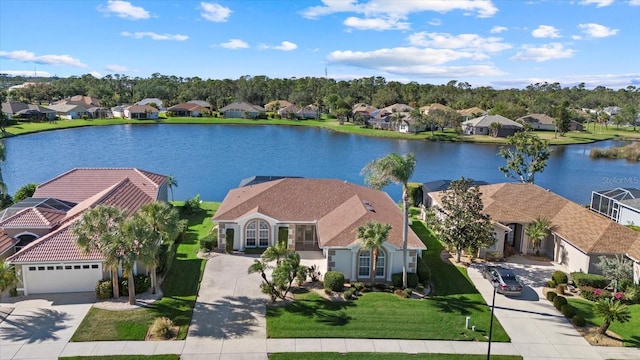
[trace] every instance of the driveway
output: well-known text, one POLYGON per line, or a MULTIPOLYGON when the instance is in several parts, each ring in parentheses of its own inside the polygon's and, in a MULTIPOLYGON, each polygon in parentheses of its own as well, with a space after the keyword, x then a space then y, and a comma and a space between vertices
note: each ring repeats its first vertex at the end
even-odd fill
POLYGON ((10 314, 0 322, 0 359, 57 359, 60 354, 95 301, 95 293, 88 293, 59 294, 51 295, 35 295, 31 296, 5 299, 0 304, 1 312, 10 314))
MULTIPOLYGON (((627 359, 638 358, 639 353, 636 349, 606 348, 592 346, 577 332, 573 326, 542 294, 542 290, 554 271, 562 269, 553 264, 531 261, 523 257, 516 256, 509 259, 510 262, 502 265, 511 268, 524 284, 523 296, 510 298, 500 294, 496 294, 495 303, 495 315, 510 337, 512 342, 518 351, 526 360, 535 359, 590 359, 623 358, 627 359)), ((481 275, 479 264, 474 264, 468 271, 469 276, 488 304, 492 304, 493 288, 490 282, 481 275)))

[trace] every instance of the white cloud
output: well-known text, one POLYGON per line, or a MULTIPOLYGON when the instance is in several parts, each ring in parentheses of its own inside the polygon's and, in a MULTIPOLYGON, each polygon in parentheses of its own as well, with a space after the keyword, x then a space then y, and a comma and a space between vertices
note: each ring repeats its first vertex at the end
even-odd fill
POLYGON ((38 70, 35 71, 31 70, 1 70, 1 74, 6 74, 12 76, 28 76, 47 77, 51 77, 51 75, 49 72, 38 70))
POLYGON ((158 34, 154 32, 139 32, 131 33, 126 31, 121 33, 122 36, 129 37, 136 39, 141 39, 147 37, 153 40, 161 41, 163 40, 184 41, 188 39, 189 37, 185 35, 177 34, 173 35, 171 34, 158 34))
POLYGON ((588 23, 586 24, 579 24, 578 26, 582 31, 582 32, 591 37, 596 38, 602 38, 611 36, 616 35, 619 31, 619 29, 613 29, 600 24, 592 23, 588 23))
POLYGON ((297 45, 294 43, 288 41, 284 41, 279 45, 275 45, 275 46, 264 44, 260 44, 259 47, 261 49, 271 49, 285 51, 291 51, 296 49, 297 45))
POLYGON ((425 47, 432 47, 444 49, 462 49, 470 51, 485 52, 498 52, 512 48, 510 44, 504 43, 500 37, 483 37, 477 34, 462 34, 454 35, 446 33, 439 33, 417 32, 408 37, 410 45, 425 47))
POLYGON ((446 0, 412 1, 401 1, 371 0, 360 2, 356 0, 322 0, 323 5, 310 7, 301 12, 304 17, 313 19, 330 14, 348 12, 362 14, 368 17, 374 17, 387 16, 391 18, 405 18, 408 14, 427 11, 433 11, 441 13, 445 13, 456 10, 463 11, 465 15, 470 14, 475 14, 479 17, 490 17, 496 14, 498 10, 491 0, 458 0, 454 1, 446 0))
POLYGON ((11 51, 13 52, 0 51, 0 58, 4 58, 21 62, 31 62, 39 64, 54 65, 63 65, 84 68, 88 66, 82 63, 79 59, 74 58, 69 55, 43 55, 37 56, 32 52, 24 50, 11 51))
POLYGON ((532 36, 538 38, 556 38, 560 37, 560 34, 558 29, 553 26, 547 25, 540 25, 539 27, 532 31, 532 36))
POLYGON ((595 4, 597 8, 598 7, 605 7, 610 5, 615 1, 613 0, 582 0, 581 3, 583 5, 588 5, 595 4))
POLYGON ((629 5, 634 6, 640 6, 640 0, 629 0, 629 5))
POLYGON ((573 56, 576 50, 565 48, 561 43, 551 43, 537 47, 530 45, 523 45, 523 51, 519 52, 510 59, 515 60, 532 60, 538 62, 548 61, 548 60, 564 58, 569 58, 573 56))
POLYGON ((104 69, 108 71, 117 73, 121 73, 129 71, 129 69, 124 66, 112 64, 111 64, 104 66, 104 69))
POLYGON ((428 22, 429 25, 434 26, 440 26, 442 23, 441 19, 437 18, 434 18, 428 22))
POLYGON ((93 77, 97 78, 101 78, 102 76, 102 74, 96 71, 91 71, 90 73, 93 77))
POLYGON ((218 45, 224 48, 231 49, 236 49, 249 48, 249 44, 244 41, 240 39, 231 39, 226 42, 222 43, 218 45))
POLYGON ((503 26, 494 26, 490 31, 490 33, 495 34, 501 33, 505 31, 508 31, 508 28, 503 26))
POLYGON ((202 11, 201 16, 205 19, 214 22, 226 22, 233 11, 230 8, 222 6, 218 4, 214 3, 201 2, 200 5, 202 11))
POLYGON ((348 17, 343 23, 345 26, 357 29, 358 30, 375 30, 379 31, 390 30, 405 30, 409 29, 410 25, 409 23, 400 21, 400 19, 378 18, 366 18, 348 17))
POLYGON ((98 5, 98 11, 108 14, 113 14, 121 18, 133 20, 137 20, 146 19, 150 18, 150 13, 142 7, 134 6, 128 1, 114 0, 109 0, 106 5, 98 5))
POLYGON ((572 35, 572 39, 577 41, 578 40, 582 40, 582 36, 578 35, 572 35))

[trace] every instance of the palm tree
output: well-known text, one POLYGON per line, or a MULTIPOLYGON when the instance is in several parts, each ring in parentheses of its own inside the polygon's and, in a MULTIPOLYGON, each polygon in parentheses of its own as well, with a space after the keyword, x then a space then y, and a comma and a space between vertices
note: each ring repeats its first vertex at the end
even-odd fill
POLYGON ((414 171, 416 161, 414 155, 410 153, 402 155, 396 153, 392 153, 384 157, 374 160, 369 163, 362 169, 361 174, 365 174, 365 182, 371 187, 379 190, 391 183, 402 184, 403 195, 402 193, 404 218, 403 219, 403 286, 407 288, 407 251, 409 210, 408 197, 408 183, 414 171))
POLYGON ((525 228, 525 234, 528 236, 532 243, 535 255, 539 254, 538 246, 539 247, 543 239, 547 237, 548 233, 551 223, 547 218, 543 217, 539 217, 533 222, 528 224, 525 228))
POLYGON ((172 175, 168 175, 167 178, 167 185, 171 193, 172 202, 174 201, 174 197, 173 190, 174 187, 178 187, 178 183, 176 178, 172 175))
POLYGON ((403 113, 397 112, 390 116, 391 122, 391 124, 396 126, 390 126, 395 130, 399 130, 399 127, 405 117, 405 116, 403 113))
POLYGON ((357 238, 362 240, 362 248, 366 249, 371 251, 371 263, 370 276, 372 285, 375 285, 375 279, 376 267, 379 255, 379 252, 383 245, 387 240, 388 234, 392 227, 388 224, 383 224, 376 221, 366 222, 366 224, 357 228, 357 238))
POLYGON ((265 261, 269 262, 275 260, 277 264, 281 264, 281 259, 285 257, 292 252, 287 246, 287 242, 278 242, 276 245, 268 247, 261 256, 265 261))
POLYGON ((136 214, 122 224, 121 236, 117 237, 116 240, 111 242, 107 248, 107 252, 111 257, 119 259, 122 267, 123 275, 127 277, 129 304, 134 305, 136 300, 135 297, 135 284, 133 272, 137 261, 141 256, 147 244, 156 242, 150 227, 146 221, 140 216, 136 214))
POLYGON ((630 321, 631 314, 627 306, 612 298, 605 299, 602 299, 592 305, 594 314, 603 317, 603 322, 599 329, 599 334, 604 335, 612 322, 618 322, 622 323, 630 321))
POLYGON ((118 275, 118 268, 119 264, 117 256, 109 251, 110 244, 120 237, 120 227, 126 218, 126 214, 123 210, 110 206, 100 205, 92 209, 87 210, 79 220, 72 227, 72 232, 76 237, 76 243, 83 253, 87 254, 94 250, 98 250, 105 259, 105 267, 111 271, 111 275, 113 288, 113 294, 115 298, 119 298, 118 275))
POLYGON ((151 238, 144 242, 144 246, 140 255, 141 260, 145 265, 149 267, 151 281, 152 293, 155 294, 157 290, 156 271, 158 264, 158 254, 160 247, 163 243, 173 243, 180 232, 179 221, 179 215, 175 208, 164 202, 154 202, 142 206, 134 216, 138 216, 141 220, 147 224, 151 232, 151 238))
POLYGON ((16 274, 14 266, 11 265, 4 260, 0 260, 0 295, 6 290, 13 287, 18 284, 19 280, 16 274))

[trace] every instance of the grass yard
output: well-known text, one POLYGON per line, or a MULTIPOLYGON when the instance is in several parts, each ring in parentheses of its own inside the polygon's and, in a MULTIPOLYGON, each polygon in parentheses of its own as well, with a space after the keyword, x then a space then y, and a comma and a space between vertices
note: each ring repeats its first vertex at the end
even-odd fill
MULTIPOLYGON (((609 329, 621 336, 624 340, 625 346, 632 347, 640 347, 640 304, 628 305, 631 315, 631 321, 624 323, 620 323, 616 322, 612 323, 609 329)), ((567 298, 569 304, 576 308, 578 313, 588 322, 599 327, 602 323, 602 318, 593 314, 592 307, 593 302, 587 300, 567 298)))
POLYGON ((179 360, 181 356, 174 354, 168 354, 164 355, 121 355, 99 356, 85 356, 63 357, 59 357, 58 360, 179 360))
MULTIPOLYGON (((480 355, 476 354, 472 355, 456 354, 417 354, 395 353, 316 353, 277 353, 269 354, 268 358, 271 360, 332 360, 336 359, 347 360, 360 360, 377 359, 392 360, 415 359, 444 360, 481 360, 486 359, 486 355, 480 355)), ((491 359, 502 360, 521 360, 522 356, 496 355, 491 355, 491 359)))
POLYGON ((195 214, 180 216, 189 220, 188 231, 184 240, 177 247, 176 254, 169 272, 162 285, 163 297, 152 306, 148 308, 126 311, 114 311, 92 308, 82 322, 70 341, 76 342, 91 341, 144 340, 149 326, 156 317, 167 317, 181 328, 177 339, 182 339, 186 337, 205 263, 202 259, 197 258, 199 247, 198 240, 207 235, 212 227, 212 223, 210 219, 218 208, 219 203, 209 202, 202 202, 202 211, 195 214))
MULTIPOLYGON (((414 221, 412 227, 426 244, 429 250, 423 254, 426 258, 431 269, 435 293, 427 299, 402 299, 392 294, 374 292, 366 293, 357 300, 345 302, 335 302, 329 301, 312 292, 297 294, 297 301, 284 307, 267 307, 267 336, 271 338, 377 338, 487 341, 490 318, 490 309, 468 278, 465 269, 441 262, 439 254, 443 247, 422 222, 414 221), (476 332, 464 328, 465 316, 471 316, 476 332)), ((509 341, 509 337, 496 319, 494 322, 493 341, 509 341)))

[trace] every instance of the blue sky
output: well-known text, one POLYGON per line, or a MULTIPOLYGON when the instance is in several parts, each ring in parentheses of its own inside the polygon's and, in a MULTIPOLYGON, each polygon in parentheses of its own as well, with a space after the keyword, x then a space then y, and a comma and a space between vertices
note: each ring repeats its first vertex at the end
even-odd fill
POLYGON ((244 75, 265 75, 271 78, 312 77, 328 76, 340 80, 380 75, 390 81, 442 84, 452 80, 465 81, 474 86, 492 86, 496 88, 522 88, 537 82, 558 82, 565 87, 583 82, 590 88, 601 85, 612 88, 640 87, 640 49, 640 0, 569 0, 547 1, 503 0, 254 0, 214 1, 74 0, 1 0, 0 5, 0 73, 75 76, 90 73, 98 77, 116 73, 134 77, 149 77, 152 73, 208 79, 235 79, 244 75))

